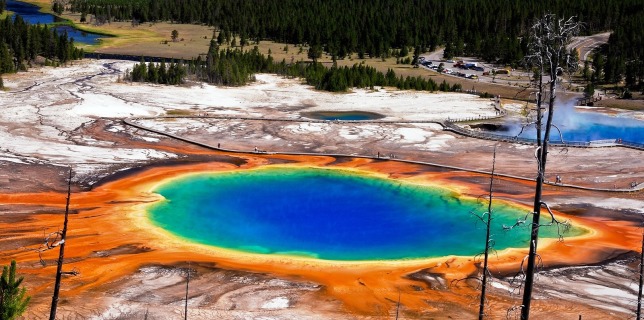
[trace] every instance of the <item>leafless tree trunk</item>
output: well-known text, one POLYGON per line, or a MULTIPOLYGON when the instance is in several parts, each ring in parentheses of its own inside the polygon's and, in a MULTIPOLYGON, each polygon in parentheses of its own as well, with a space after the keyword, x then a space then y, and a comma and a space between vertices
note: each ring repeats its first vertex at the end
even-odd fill
MULTIPOLYGON (((495 145, 493 156, 492 169, 490 179, 489 192, 485 195, 481 195, 478 199, 481 203, 487 199, 487 209, 481 213, 476 211, 470 212, 486 226, 485 247, 483 252, 477 254, 473 259, 478 262, 480 257, 483 257, 482 266, 482 275, 470 276, 461 279, 453 280, 451 284, 457 284, 465 280, 475 280, 481 282, 481 292, 479 306, 479 320, 485 319, 487 284, 491 275, 488 265, 489 255, 493 250, 494 243, 491 232, 491 224, 493 219, 492 214, 493 184, 495 172, 496 152, 496 147, 495 145)), ((512 227, 502 226, 506 229, 512 229, 512 227)))
POLYGON ((72 170, 70 167, 69 174, 67 195, 63 230, 62 230, 59 253, 59 257, 57 263, 57 268, 55 284, 50 313, 50 320, 55 320, 56 317, 57 305, 59 298, 59 293, 61 281, 64 256, 64 252, 65 246, 66 236, 68 221, 69 208, 71 195, 71 188, 72 170))
POLYGON ((496 152, 496 148, 495 146, 493 157, 492 169, 490 179, 490 183, 489 187, 487 215, 486 224, 486 234, 484 254, 483 271, 482 280, 480 301, 479 308, 479 320, 483 320, 485 315, 486 292, 487 286, 487 279, 489 271, 488 266, 488 260, 491 243, 491 233, 492 211, 493 184, 495 168, 496 152))
POLYGON ((401 296, 400 289, 398 291, 398 297, 396 309, 396 315, 395 319, 398 320, 399 318, 400 301, 401 296))
POLYGON ((187 277, 185 293, 185 303, 184 310, 185 314, 184 316, 184 320, 187 320, 188 318, 188 298, 189 290, 190 272, 190 264, 187 270, 187 277))
POLYGON ((638 298, 636 314, 636 318, 637 320, 641 320, 641 306, 643 289, 644 281, 644 231, 642 234, 642 242, 640 259, 639 270, 639 287, 638 298))
POLYGON ((542 201, 542 192, 545 175, 549 141, 553 118, 557 84, 561 75, 578 65, 565 47, 578 32, 581 25, 572 18, 566 20, 560 19, 555 15, 547 14, 532 26, 530 35, 529 50, 526 60, 529 66, 535 68, 539 73, 535 80, 537 88, 536 121, 537 147, 535 156, 538 163, 535 192, 529 254, 527 258, 527 267, 525 273, 524 293, 521 308, 521 320, 529 319, 530 306, 537 255, 537 247, 539 234, 541 206, 549 207, 542 201), (545 126, 543 122, 544 111, 541 106, 547 98, 547 118, 545 126), (544 76, 547 72, 549 79, 544 85, 544 76))

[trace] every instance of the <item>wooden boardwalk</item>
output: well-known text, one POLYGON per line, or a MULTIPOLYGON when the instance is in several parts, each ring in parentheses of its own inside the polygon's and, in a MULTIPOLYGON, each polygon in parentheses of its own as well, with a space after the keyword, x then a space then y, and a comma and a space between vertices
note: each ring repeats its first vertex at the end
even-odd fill
MULTIPOLYGON (((361 158, 377 160, 384 160, 423 165, 487 175, 492 173, 488 171, 471 169, 423 161, 417 161, 370 155, 321 153, 293 152, 272 152, 245 150, 222 148, 170 133, 152 128, 136 123, 137 120, 179 119, 205 119, 228 120, 274 121, 289 122, 320 123, 370 123, 391 124, 414 123, 434 123, 439 124, 446 128, 446 124, 439 121, 400 121, 374 120, 370 121, 336 120, 330 121, 326 120, 304 119, 284 119, 249 117, 215 116, 205 114, 202 116, 171 116, 149 117, 139 117, 127 118, 123 120, 125 124, 139 129, 171 138, 212 150, 234 153, 247 154, 286 155, 319 156, 361 158)), ((632 188, 624 189, 594 188, 568 184, 555 183, 547 181, 543 183, 548 185, 569 188, 592 191, 627 193, 630 192, 638 192, 644 189, 644 182, 637 185, 632 188)), ((508 174, 494 173, 495 176, 526 181, 535 181, 535 178, 531 178, 508 174)))

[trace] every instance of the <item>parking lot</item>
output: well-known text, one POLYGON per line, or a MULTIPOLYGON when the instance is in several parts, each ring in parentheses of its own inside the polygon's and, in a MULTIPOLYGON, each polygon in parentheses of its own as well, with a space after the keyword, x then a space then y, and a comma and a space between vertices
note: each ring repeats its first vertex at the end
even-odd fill
POLYGON ((492 83, 514 86, 528 86, 531 74, 513 69, 508 66, 504 66, 489 64, 475 58, 458 57, 451 60, 443 59, 443 50, 437 50, 437 51, 421 56, 419 60, 419 67, 434 72, 439 72, 446 75, 468 79, 472 81, 492 83))

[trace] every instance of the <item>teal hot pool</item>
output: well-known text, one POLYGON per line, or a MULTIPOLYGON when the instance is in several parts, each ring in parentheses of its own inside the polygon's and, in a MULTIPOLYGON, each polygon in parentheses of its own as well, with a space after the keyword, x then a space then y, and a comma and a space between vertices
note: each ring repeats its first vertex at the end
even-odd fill
MULTIPOLYGON (((482 251, 485 233, 484 226, 471 212, 482 212, 485 208, 474 199, 464 198, 446 189, 425 186, 338 169, 273 167, 252 170, 191 175, 173 180, 156 188, 165 199, 148 207, 148 216, 154 224, 188 241, 251 253, 278 254, 312 257, 320 259, 353 261, 413 259, 455 255, 474 255, 482 251)), ((526 212, 514 206, 499 203, 493 206, 494 217, 492 231, 496 250, 527 246, 529 234, 527 228, 517 228, 505 232, 501 226, 514 224, 518 218, 523 218, 526 212)), ((546 237, 556 237, 556 230, 544 227, 540 233, 546 237)), ((567 235, 580 235, 582 230, 574 229, 567 235)))

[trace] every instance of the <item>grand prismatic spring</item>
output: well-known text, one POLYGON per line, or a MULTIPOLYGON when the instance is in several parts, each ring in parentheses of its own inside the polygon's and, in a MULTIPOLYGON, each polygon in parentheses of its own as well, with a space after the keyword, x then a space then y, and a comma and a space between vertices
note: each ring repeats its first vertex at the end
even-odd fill
MULTIPOLYGON (((490 317, 502 317, 519 299, 507 289, 526 254, 526 224, 507 231, 502 228, 530 215, 534 192, 534 147, 467 138, 443 131, 439 125, 403 122, 439 118, 457 108, 466 115, 490 111, 489 102, 448 93, 449 103, 434 103, 442 94, 390 94, 383 91, 333 95, 305 89, 296 80, 258 74, 258 82, 245 88, 167 87, 115 83, 116 71, 131 67, 131 63, 102 60, 84 62, 66 69, 48 69, 10 76, 5 119, 1 207, 0 242, 5 259, 16 259, 33 301, 26 319, 39 318, 49 309, 58 250, 41 251, 44 236, 61 229, 65 207, 67 169, 58 163, 73 163, 72 191, 64 271, 79 274, 63 276, 61 314, 91 316, 119 311, 127 318, 143 318, 147 310, 175 318, 185 299, 190 303, 190 319, 232 319, 270 317, 285 319, 357 319, 392 318, 400 305, 402 319, 441 317, 474 318, 479 283, 452 283, 480 274, 485 226, 472 214, 486 211, 485 197, 488 193, 492 149, 499 144, 498 175, 494 180, 493 273, 490 317), (314 111, 300 108, 315 100, 318 110, 335 110, 345 106, 362 112, 325 112, 330 121, 275 122, 190 117, 169 119, 165 114, 203 112, 223 111, 246 116, 280 119, 311 118, 314 111), (189 139, 223 147, 214 151, 124 125, 121 120, 133 111, 162 118, 137 123, 189 139), (214 104, 195 109, 185 101, 197 99, 214 104), (428 106, 428 116, 422 115, 413 100, 428 106), (388 117, 382 124, 373 124, 374 114, 388 117), (186 274, 190 274, 189 297, 185 298, 186 274), (129 101, 142 101, 135 110, 129 101), (279 107, 264 108, 277 100, 279 107), (252 152, 254 145, 267 152, 252 152)), ((542 228, 539 250, 545 269, 540 273, 538 298, 533 302, 540 318, 622 319, 631 309, 633 265, 624 265, 639 252, 641 194, 629 185, 641 181, 641 150, 617 148, 553 148, 547 178, 552 182, 561 173, 565 184, 594 188, 619 188, 627 192, 603 192, 550 184, 543 189, 548 203, 561 220, 569 220, 574 228, 559 242, 555 230, 542 228)), ((542 223, 550 222, 545 208, 542 223)), ((629 140, 624 133, 611 138, 629 140)), ((573 126, 557 123, 564 130, 573 126)))
MULTIPOLYGON (((454 255, 475 255, 481 251, 481 242, 472 239, 485 239, 484 225, 472 214, 480 214, 487 208, 475 199, 461 197, 450 190, 398 181, 345 170, 312 168, 282 168, 278 167, 243 171, 190 175, 165 183, 155 190, 166 199, 149 207, 149 216, 155 224, 186 240, 219 247, 254 253, 272 253, 311 257, 328 260, 384 260, 426 258, 454 255)), ((519 219, 525 219, 526 212, 517 207, 501 202, 493 205, 494 218, 492 229, 495 235, 496 249, 527 247, 529 236, 527 227, 504 230, 503 226, 511 226, 519 219)), ((543 229, 544 237, 557 237, 557 230, 553 227, 543 229)), ((573 228, 566 236, 575 236, 584 233, 581 228, 573 228)))
MULTIPOLYGON (((276 275, 296 281, 308 281, 323 286, 319 294, 342 302, 343 308, 359 314, 372 314, 375 309, 385 313, 399 295, 398 288, 414 288, 426 274, 441 275, 447 282, 466 277, 476 271, 476 255, 482 250, 484 226, 469 211, 482 213, 486 206, 475 198, 486 193, 479 185, 460 181, 465 177, 476 178, 474 174, 436 172, 408 164, 348 158, 341 162, 329 157, 270 156, 270 158, 241 155, 245 161, 241 166, 226 162, 209 162, 189 165, 152 167, 129 173, 127 177, 105 182, 89 191, 73 194, 72 209, 79 211, 69 220, 76 238, 65 254, 69 257, 68 268, 82 270, 80 275, 66 281, 73 289, 65 294, 79 303, 87 295, 103 295, 94 289, 109 287, 130 273, 136 275, 126 281, 137 282, 160 263, 171 268, 191 265, 218 271, 234 279, 247 273, 276 275), (286 161, 290 164, 271 164, 286 161)), ((593 221, 559 213, 559 219, 570 220, 575 228, 566 234, 565 242, 557 242, 554 230, 543 229, 542 250, 548 265, 567 265, 572 262, 601 261, 629 243, 638 235, 627 223, 593 221)), ((524 187, 522 183, 509 184, 501 178, 495 193, 493 234, 498 253, 494 258, 495 270, 508 273, 516 271, 517 258, 524 255, 527 232, 522 226, 506 232, 500 227, 524 218, 529 208, 516 202, 508 191, 524 187)), ((462 300, 451 291, 410 289, 400 292, 401 303, 409 310, 426 310, 429 301, 462 300)), ((3 203, 37 203, 64 204, 64 194, 59 193, 3 195, 3 203)), ((40 214, 24 225, 24 238, 60 221, 60 214, 40 214)), ((38 255, 30 251, 17 255, 22 263, 38 263, 38 255)), ((38 267, 29 276, 37 281, 43 269, 38 267)), ((33 291, 40 297, 48 293, 44 286, 33 291)), ((54 252, 47 252, 42 255, 48 262, 55 258, 54 252)), ((41 281, 47 283, 46 274, 41 281)))

